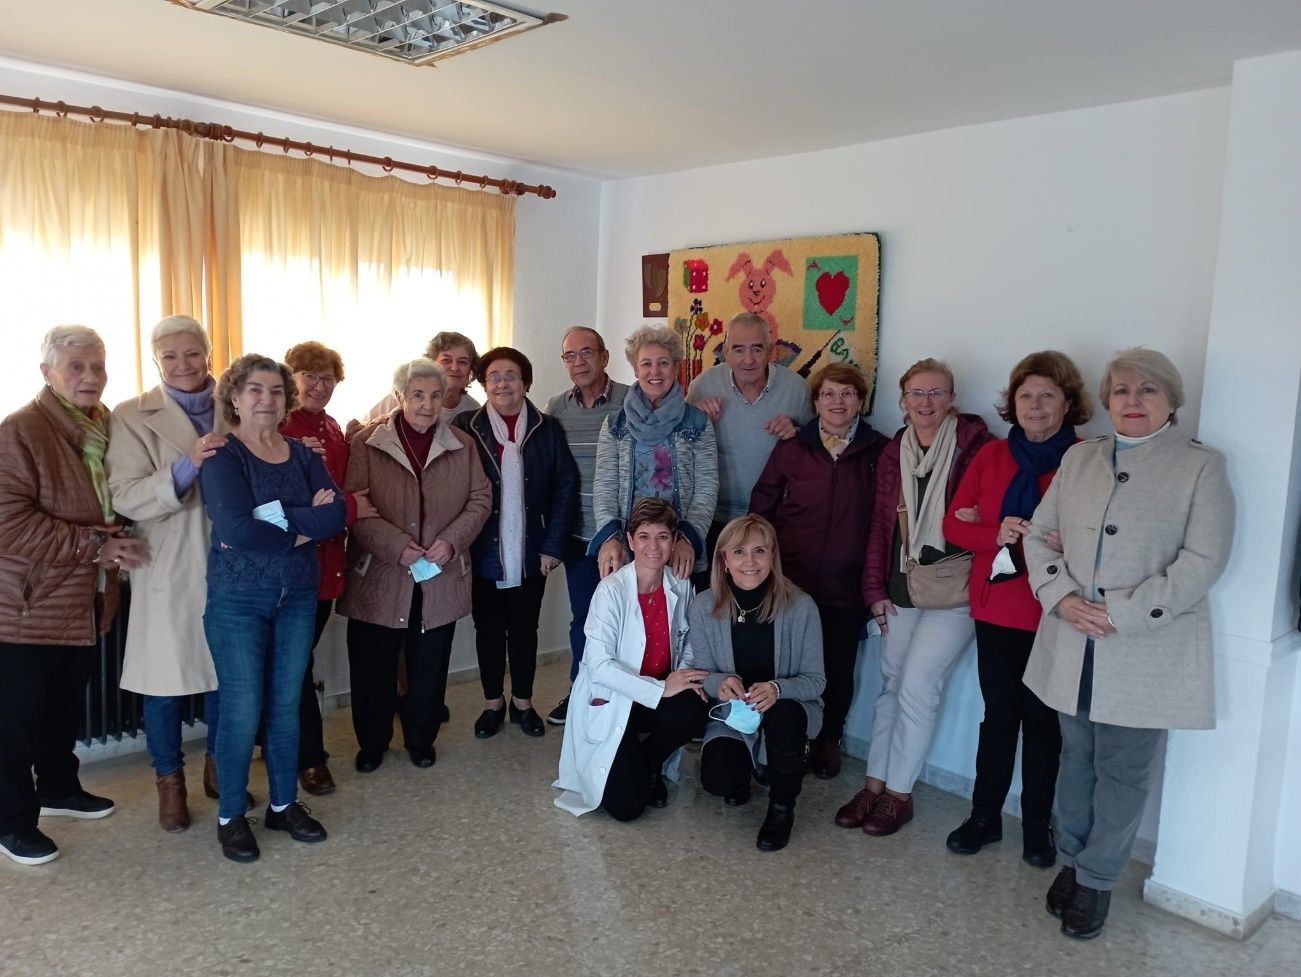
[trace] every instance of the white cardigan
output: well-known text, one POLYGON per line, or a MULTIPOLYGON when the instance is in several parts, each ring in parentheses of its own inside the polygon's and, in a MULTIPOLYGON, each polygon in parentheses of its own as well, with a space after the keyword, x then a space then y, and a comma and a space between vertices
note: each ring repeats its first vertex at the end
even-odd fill
MULTIPOLYGON (((579 816, 600 806, 610 768, 621 740, 634 702, 655 710, 663 695, 665 682, 639 675, 646 645, 645 626, 638 598, 635 564, 630 563, 601 581, 594 594, 585 623, 586 643, 579 672, 571 691, 557 779, 552 786, 564 791, 555 801, 556 806, 579 816)), ((688 666, 692 659, 687 637, 687 611, 692 593, 690 581, 678 579, 666 569, 663 578, 669 613, 672 669, 688 666)), ((677 752, 665 765, 665 774, 676 780, 677 752)))

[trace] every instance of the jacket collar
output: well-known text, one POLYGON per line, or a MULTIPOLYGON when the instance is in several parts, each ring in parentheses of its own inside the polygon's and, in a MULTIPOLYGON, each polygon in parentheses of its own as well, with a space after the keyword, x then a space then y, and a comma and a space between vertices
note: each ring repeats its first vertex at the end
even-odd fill
MULTIPOLYGON (((854 438, 841 454, 841 458, 867 450, 884 437, 868 425, 864 416, 859 416, 854 438)), ((813 447, 822 448, 821 432, 818 418, 815 413, 814 418, 800 428, 798 435, 801 441, 813 447)))
MULTIPOLYGON (((486 405, 475 410, 467 422, 468 430, 477 441, 482 451, 491 461, 495 469, 499 469, 496 447, 498 442, 492 432, 486 405)), ((516 441, 522 450, 527 441, 542 423, 543 416, 527 397, 524 402, 525 429, 522 434, 516 429, 516 441)))
MULTIPOLYGON (((194 426, 178 403, 166 393, 161 384, 140 395, 137 405, 144 426, 155 433, 165 442, 183 454, 189 452, 197 437, 194 426)), ((218 405, 214 405, 214 431, 221 433, 226 427, 218 405)))
POLYGON ((74 419, 70 417, 50 387, 46 385, 40 391, 34 402, 38 409, 42 411, 61 436, 76 450, 80 451, 83 438, 82 430, 74 419))
MULTIPOLYGON (((392 414, 378 423, 374 431, 367 437, 365 444, 391 457, 415 477, 416 474, 397 433, 397 416, 400 411, 396 409, 392 414)), ((440 416, 436 426, 429 454, 425 464, 425 469, 437 458, 447 451, 461 450, 464 446, 451 430, 448 421, 440 416)))

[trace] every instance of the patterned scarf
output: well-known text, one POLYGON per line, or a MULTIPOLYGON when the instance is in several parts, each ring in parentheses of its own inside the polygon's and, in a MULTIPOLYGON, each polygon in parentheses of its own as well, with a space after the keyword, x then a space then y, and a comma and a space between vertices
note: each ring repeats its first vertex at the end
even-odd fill
MULTIPOLYGON (((501 499, 499 525, 499 541, 502 578, 496 585, 499 590, 522 585, 526 527, 524 495, 524 480, 519 442, 512 440, 502 417, 490 403, 485 409, 494 436, 502 450, 500 462, 501 476, 501 499)), ((521 410, 515 429, 516 436, 522 438, 527 421, 525 410, 521 410)))
POLYGON ((106 523, 113 523, 114 517, 111 494, 104 466, 104 461, 109 441, 107 408, 101 403, 92 408, 96 415, 95 419, 73 403, 51 389, 57 400, 69 416, 77 423, 83 435, 80 448, 83 462, 89 474, 106 523))
POLYGON ((628 427, 637 443, 651 447, 663 443, 682 421, 686 411, 686 402, 681 386, 676 381, 656 406, 652 407, 639 383, 632 385, 625 398, 624 411, 628 427))

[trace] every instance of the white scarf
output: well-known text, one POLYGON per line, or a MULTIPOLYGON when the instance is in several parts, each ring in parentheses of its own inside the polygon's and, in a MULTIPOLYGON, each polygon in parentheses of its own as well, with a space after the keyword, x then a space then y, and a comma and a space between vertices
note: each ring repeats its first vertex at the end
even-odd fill
MULTIPOLYGON (((522 584, 525 543, 524 483, 519 442, 511 440, 505 422, 490 403, 485 409, 495 438, 502 449, 500 464, 501 474, 501 499, 499 525, 499 551, 503 578, 495 585, 500 589, 514 588, 522 584)), ((515 435, 521 439, 525 432, 520 428, 527 423, 526 411, 522 409, 516 420, 515 435)))
POLYGON ((911 424, 905 429, 900 448, 900 465, 902 500, 907 509, 908 543, 907 553, 901 549, 900 568, 906 569, 908 557, 919 561, 924 546, 929 546, 942 552, 947 547, 942 530, 947 482, 956 449, 957 417, 951 414, 945 418, 928 450, 924 451, 911 424), (917 478, 931 475, 926 493, 919 507, 917 496, 917 478))

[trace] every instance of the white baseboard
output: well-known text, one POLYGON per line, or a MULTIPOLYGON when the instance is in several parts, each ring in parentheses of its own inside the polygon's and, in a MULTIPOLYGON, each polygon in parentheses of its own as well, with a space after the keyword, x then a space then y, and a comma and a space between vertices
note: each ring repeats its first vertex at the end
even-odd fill
POLYGON ((1247 914, 1235 913, 1166 886, 1149 878, 1144 883, 1143 895, 1146 902, 1234 939, 1244 940, 1251 936, 1275 910, 1277 897, 1273 895, 1247 914))
POLYGON ((1288 890, 1278 889, 1274 897, 1274 910, 1279 914, 1301 922, 1301 894, 1295 893, 1288 890))

